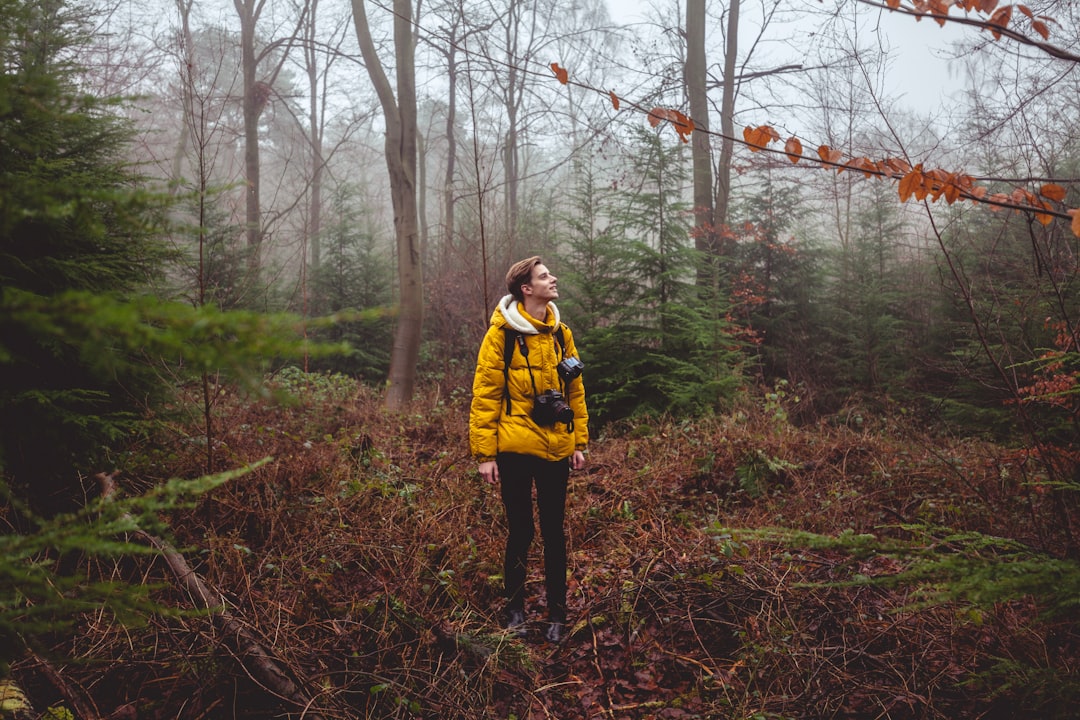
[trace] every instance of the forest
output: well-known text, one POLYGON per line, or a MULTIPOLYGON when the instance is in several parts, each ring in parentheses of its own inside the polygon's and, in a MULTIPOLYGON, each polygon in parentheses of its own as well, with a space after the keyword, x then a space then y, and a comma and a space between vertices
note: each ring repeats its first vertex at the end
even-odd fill
MULTIPOLYGON (((819 2, 548 0, 287 0, 0 0, 0 718, 82 720, 289 718, 590 719, 1075 718, 1080 695, 1080 143, 1080 6, 1060 0, 1011 5, 992 0, 826 0, 819 2), (566 518, 569 548, 567 637, 548 643, 535 616, 522 637, 504 629, 502 559, 506 525, 498 490, 480 480, 467 429, 477 353, 512 262, 538 254, 559 278, 559 308, 584 361, 590 440, 585 467, 571 472, 566 518)), ((526 589, 531 606, 544 606, 537 541, 526 589)))

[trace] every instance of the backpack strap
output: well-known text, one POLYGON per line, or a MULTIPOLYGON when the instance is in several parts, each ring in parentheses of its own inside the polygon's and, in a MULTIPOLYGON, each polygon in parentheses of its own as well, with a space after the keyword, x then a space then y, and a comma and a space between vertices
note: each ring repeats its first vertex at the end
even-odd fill
MULTIPOLYGON (((509 390, 509 370, 513 355, 515 343, 519 347, 528 364, 528 348, 523 334, 509 327, 504 326, 504 350, 503 354, 504 364, 503 368, 504 380, 504 398, 506 406, 506 415, 511 415, 511 400, 509 390)), ((553 333, 555 337, 559 351, 560 358, 565 358, 565 342, 562 322, 553 333)), ((532 370, 530 366, 530 378, 532 378, 532 370)), ((536 390, 534 381, 534 394, 536 390)))
POLYGON ((509 327, 504 327, 504 365, 503 369, 504 379, 504 398, 506 406, 506 415, 511 415, 511 400, 509 390, 509 370, 513 355, 515 344, 520 344, 523 355, 527 356, 527 347, 523 341, 523 336, 517 331, 509 327))

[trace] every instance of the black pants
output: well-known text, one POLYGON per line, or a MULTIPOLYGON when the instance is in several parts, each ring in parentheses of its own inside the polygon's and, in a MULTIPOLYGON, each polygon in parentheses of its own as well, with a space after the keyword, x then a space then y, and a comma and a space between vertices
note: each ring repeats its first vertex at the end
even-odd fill
POLYGON ((528 455, 501 452, 496 459, 500 477, 501 494, 506 514, 508 530, 504 564, 505 589, 508 610, 523 610, 528 550, 534 536, 532 490, 535 482, 536 500, 543 543, 546 598, 549 617, 554 620, 566 621, 566 587, 567 556, 564 523, 569 467, 569 460, 551 461, 528 455))

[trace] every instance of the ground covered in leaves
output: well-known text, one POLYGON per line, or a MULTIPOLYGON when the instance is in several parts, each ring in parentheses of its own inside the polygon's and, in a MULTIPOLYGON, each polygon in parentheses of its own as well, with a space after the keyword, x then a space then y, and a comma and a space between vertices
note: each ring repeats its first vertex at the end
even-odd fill
MULTIPOLYGON (((521 641, 500 630, 501 551, 505 531, 497 491, 481 482, 467 453, 467 400, 431 395, 407 416, 385 415, 375 394, 346 383, 292 378, 299 402, 288 406, 224 394, 215 408, 214 460, 217 471, 272 457, 273 461, 211 493, 170 519, 174 542, 192 568, 223 600, 229 625, 204 612, 156 617, 145 627, 122 628, 105 616, 86 617, 74 637, 58 638, 48 666, 39 658, 13 667, 40 707, 80 697, 100 717, 131 718, 521 718, 946 718, 1073 717, 1077 694, 1080 635, 1075 617, 1044 619, 1035 600, 975 608, 954 603, 920 608, 913 587, 873 584, 903 569, 902 557, 787 541, 761 528, 786 528, 837 537, 911 538, 915 524, 985 532, 1052 550, 1063 529, 1015 452, 982 442, 943 437, 854 413, 797 429, 779 408, 749 407, 710 420, 662 422, 606 428, 592 445, 587 469, 572 474, 568 511, 571 634, 558 646, 544 642, 540 549, 535 546, 529 586, 530 635, 521 641)), ((176 425, 151 448, 139 448, 120 484, 131 492, 171 476, 196 477, 206 471, 206 441, 195 420, 176 425)), ((158 559, 97 570, 150 584, 169 607, 190 610, 198 606, 158 559)))

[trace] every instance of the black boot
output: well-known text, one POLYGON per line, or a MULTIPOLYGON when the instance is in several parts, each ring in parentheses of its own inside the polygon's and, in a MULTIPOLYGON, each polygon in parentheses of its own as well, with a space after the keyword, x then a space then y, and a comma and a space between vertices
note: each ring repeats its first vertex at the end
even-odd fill
POLYGON ((564 638, 566 634, 565 622, 558 620, 552 620, 549 625, 545 634, 546 640, 554 644, 559 644, 564 638))
POLYGON ((527 635, 526 617, 523 610, 519 609, 509 609, 507 613, 506 629, 518 637, 523 637, 527 635))

